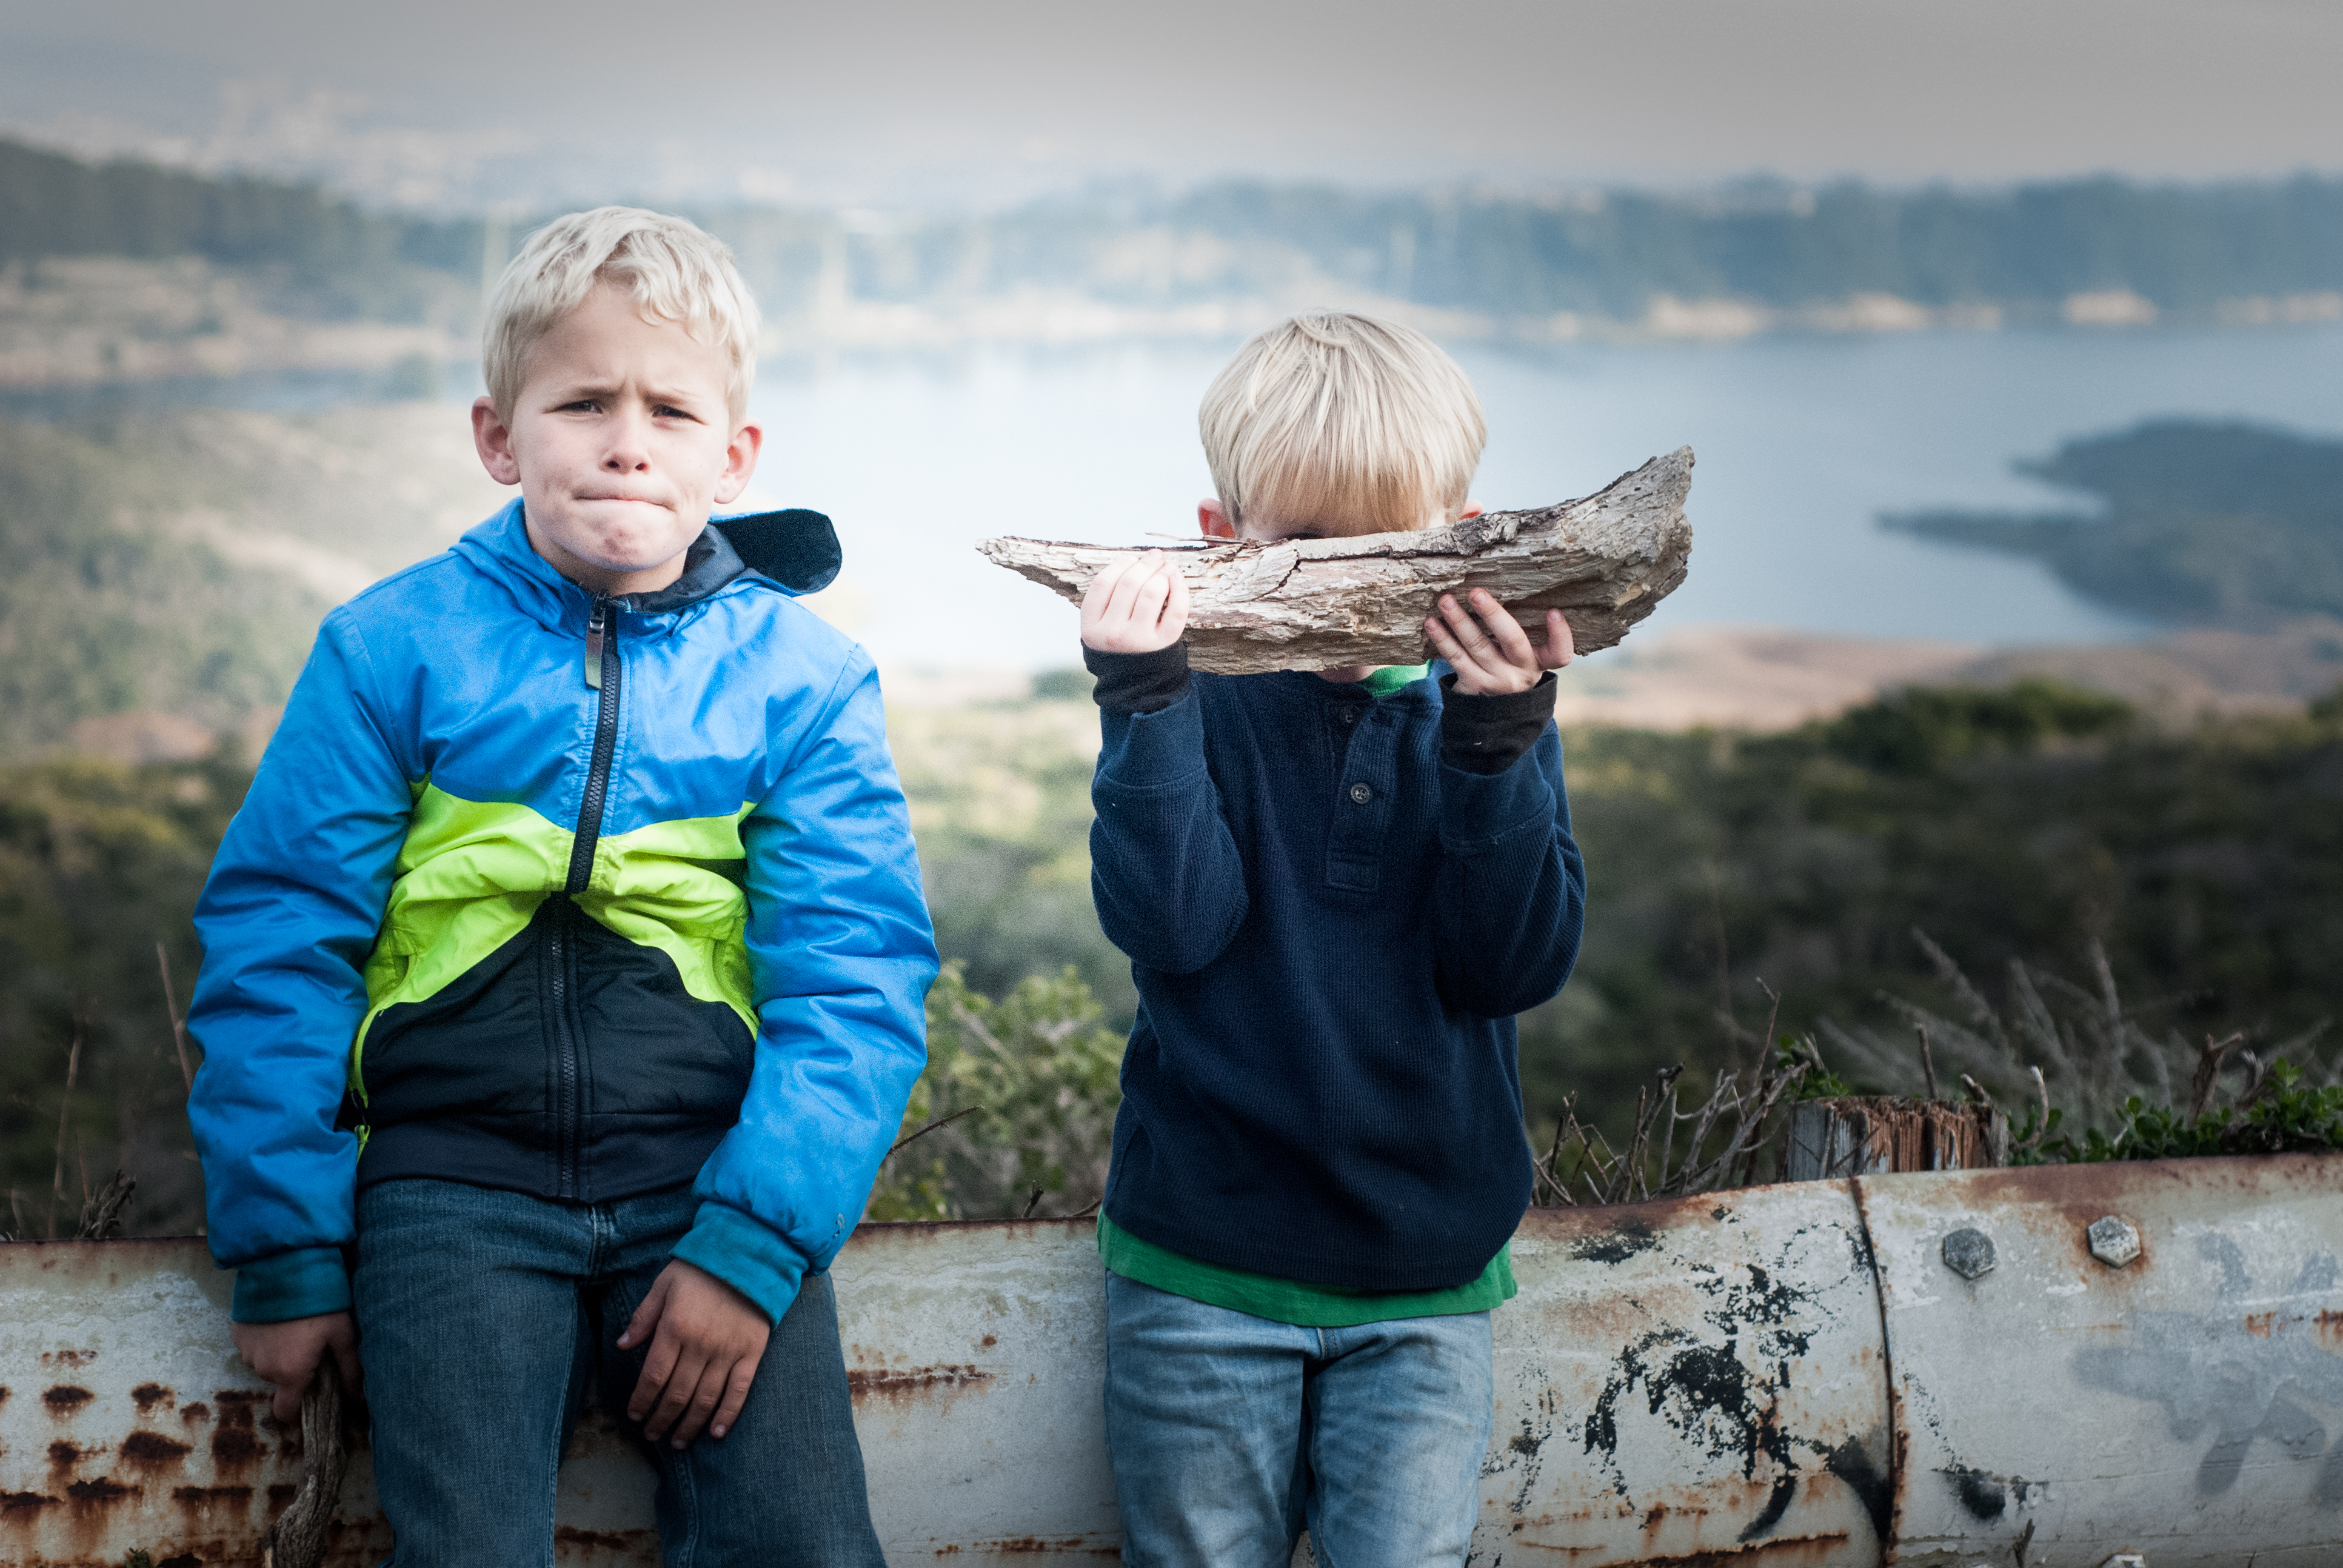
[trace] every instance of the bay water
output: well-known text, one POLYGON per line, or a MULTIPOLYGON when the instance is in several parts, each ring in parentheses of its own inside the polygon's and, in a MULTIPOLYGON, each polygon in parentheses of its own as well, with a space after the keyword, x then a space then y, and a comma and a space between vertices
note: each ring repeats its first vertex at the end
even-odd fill
MULTIPOLYGON (((1955 332, 1758 337, 1721 344, 1564 346, 1538 350, 1455 348, 1481 393, 1492 433, 1473 498, 1491 508, 1535 507, 1592 492, 1654 454, 1690 444, 1698 457, 1688 512, 1696 534, 1690 577, 1644 628, 1729 625, 2010 645, 2124 639, 2156 629, 2080 599, 2034 562, 1885 532, 1879 513, 1927 508, 2074 508, 2078 499, 2013 474, 2012 460, 2157 416, 2254 419, 2315 433, 2343 434, 2343 327, 2261 330, 1955 332)), ((1234 346, 1131 344, 1071 350, 988 350, 951 358, 880 357, 768 363, 752 403, 768 441, 750 503, 815 507, 837 519, 848 563, 824 608, 891 666, 1052 668, 1080 661, 1074 608, 977 556, 974 542, 995 533, 1116 544, 1195 535, 1195 501, 1212 491, 1194 423, 1200 396, 1234 346)))

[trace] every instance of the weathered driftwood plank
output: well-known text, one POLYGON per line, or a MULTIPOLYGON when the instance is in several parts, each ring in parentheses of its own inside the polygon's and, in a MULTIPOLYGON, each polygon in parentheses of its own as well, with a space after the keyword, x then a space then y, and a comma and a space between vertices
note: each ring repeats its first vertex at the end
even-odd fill
MULTIPOLYGON (((1486 587, 1541 643, 1548 608, 1565 610, 1579 653, 1615 646, 1686 575, 1692 532, 1684 512, 1694 456, 1687 447, 1647 462, 1594 496, 1535 510, 1492 513, 1435 529, 1266 545, 1252 543, 1161 547, 1179 563, 1190 587, 1189 655, 1192 668, 1222 673, 1415 663, 1428 657, 1421 628, 1442 593, 1486 587)), ((1077 602, 1101 570, 1142 548, 1112 548, 1012 538, 988 538, 977 547, 989 558, 1077 602)))

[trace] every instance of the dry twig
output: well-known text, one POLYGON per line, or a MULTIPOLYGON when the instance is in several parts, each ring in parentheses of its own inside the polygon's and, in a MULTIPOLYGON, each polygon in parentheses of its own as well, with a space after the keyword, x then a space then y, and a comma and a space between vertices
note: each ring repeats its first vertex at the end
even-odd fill
POLYGON ((170 1019, 173 1039, 186 1092, 192 1095, 192 1071, 187 1049, 187 1037, 185 1020, 176 1004, 173 981, 165 944, 158 940, 156 949, 167 1013, 170 1019))
POLYGON ((78 1060, 83 1042, 80 1023, 76 1018, 69 1051, 68 1070, 61 1105, 56 1140, 51 1204, 45 1229, 47 1238, 55 1239, 57 1211, 65 1199, 64 1177, 65 1147, 72 1098, 77 1081, 78 1060))

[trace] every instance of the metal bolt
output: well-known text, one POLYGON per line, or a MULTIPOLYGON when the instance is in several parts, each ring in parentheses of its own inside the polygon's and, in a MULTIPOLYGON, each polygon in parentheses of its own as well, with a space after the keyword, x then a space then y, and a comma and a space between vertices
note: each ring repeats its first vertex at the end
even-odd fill
POLYGON ((2141 1250, 2139 1234, 2136 1228, 2119 1217, 2108 1214, 2087 1226, 2087 1234, 2090 1252, 2103 1263, 2112 1268, 2125 1268, 2138 1257, 2141 1250))
POLYGON ((1950 1233, 1943 1241, 1941 1251, 1945 1264, 1972 1282, 1995 1267, 1996 1261, 1995 1245, 1990 1238, 1976 1229, 1965 1228, 1950 1233))

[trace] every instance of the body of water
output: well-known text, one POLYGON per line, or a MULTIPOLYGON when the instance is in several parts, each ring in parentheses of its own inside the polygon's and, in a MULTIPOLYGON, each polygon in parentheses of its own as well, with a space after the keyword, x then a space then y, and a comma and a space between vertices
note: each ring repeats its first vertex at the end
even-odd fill
MULTIPOLYGON (((1490 508, 1531 507, 1591 492, 1654 454, 1689 443, 1699 457, 1689 511, 1696 533, 1691 577, 1648 626, 1775 625, 1828 633, 2016 644, 2118 639, 2153 629, 2077 598, 2033 562, 1885 533, 1878 513, 1937 506, 2036 508, 2070 499, 2009 471, 2013 458, 2046 453, 2062 440, 2167 415, 2248 418, 2343 434, 2343 328, 2286 331, 1947 333, 1833 337, 1765 337, 1716 346, 1575 347, 1534 354, 1461 349, 1484 403, 1492 435, 1474 497, 1490 508)), ((1229 349, 1133 345, 1076 354, 985 353, 957 361, 850 360, 822 371, 772 365, 754 397, 769 441, 752 499, 823 508, 838 520, 848 554, 840 612, 882 661, 900 664, 1060 666, 1080 658, 1073 608, 975 556, 972 542, 998 532, 1115 543, 1195 532, 1194 504, 1211 487, 1195 433, 1195 406, 1229 349)))
MULTIPOLYGON (((1542 351, 1458 349, 1483 397, 1492 435, 1473 497, 1491 509, 1534 507, 1590 493, 1654 454, 1689 444, 1699 458, 1688 511, 1696 533, 1691 575, 1646 628, 1761 624, 1835 634, 2019 644, 2123 639, 2156 629, 2080 599, 2034 562, 1884 532, 1879 513, 1938 507, 2027 509, 2073 505, 2074 498, 2011 473, 2011 460, 2155 417, 2239 417, 2343 434, 2343 326, 2280 330, 1947 333, 1755 337, 1722 345, 1568 346, 1542 351)), ((1196 404, 1233 347, 1131 344, 1062 351, 992 349, 952 358, 907 356, 769 360, 751 404, 768 441, 749 505, 808 505, 833 515, 846 546, 846 571, 824 608, 891 666, 1052 668, 1080 661, 1074 608, 975 555, 974 541, 999 533, 1123 544, 1195 533, 1195 504, 1212 487, 1196 435, 1196 404)), ((385 397, 385 373, 315 374, 5 395, 0 415, 89 419, 196 402, 294 412, 385 397)), ((447 367, 438 382, 453 422, 478 386, 470 367, 447 367)))

